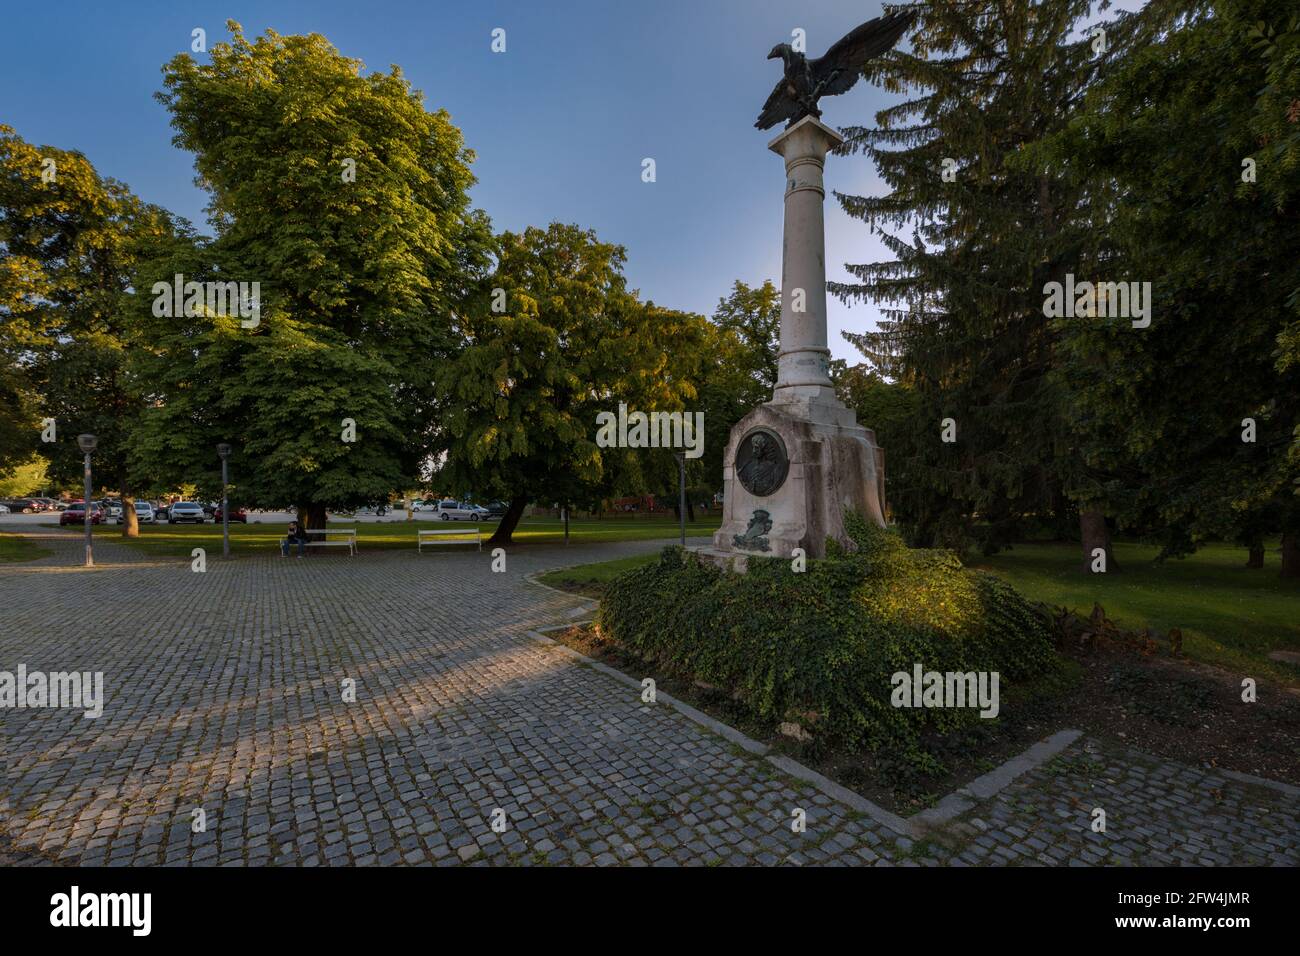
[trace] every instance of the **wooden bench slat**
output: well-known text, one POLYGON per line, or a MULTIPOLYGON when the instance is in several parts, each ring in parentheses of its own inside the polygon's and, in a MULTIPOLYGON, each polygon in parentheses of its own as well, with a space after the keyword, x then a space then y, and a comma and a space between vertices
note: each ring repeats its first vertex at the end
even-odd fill
POLYGON ((305 534, 310 535, 314 534, 325 536, 319 540, 307 540, 306 547, 318 547, 339 546, 348 547, 351 557, 356 555, 356 536, 357 532, 355 528, 318 528, 316 529, 306 529, 305 534), (341 535, 346 536, 344 540, 329 540, 329 535, 341 535))
POLYGON ((474 540, 459 540, 440 542, 454 545, 459 544, 477 544, 478 550, 482 551, 482 535, 478 526, 470 528, 452 527, 425 529, 417 529, 417 551, 422 553, 422 548, 425 543, 439 543, 433 540, 442 537, 474 534, 474 540))

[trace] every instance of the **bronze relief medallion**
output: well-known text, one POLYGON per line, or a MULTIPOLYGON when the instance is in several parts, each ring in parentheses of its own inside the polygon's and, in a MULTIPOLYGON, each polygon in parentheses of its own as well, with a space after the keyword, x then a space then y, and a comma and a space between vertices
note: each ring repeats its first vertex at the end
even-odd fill
POLYGON ((766 497, 775 493, 784 483, 789 471, 789 459, 783 442, 779 435, 766 428, 755 428, 746 434, 738 444, 734 465, 736 477, 747 491, 756 497, 766 497))

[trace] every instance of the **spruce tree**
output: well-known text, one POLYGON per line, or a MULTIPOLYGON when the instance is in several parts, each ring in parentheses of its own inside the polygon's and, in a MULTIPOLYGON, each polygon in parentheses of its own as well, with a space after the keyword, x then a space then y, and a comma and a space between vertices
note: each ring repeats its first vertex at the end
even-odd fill
POLYGON ((990 551, 1017 535, 1026 517, 1055 518, 1080 513, 1085 549, 1110 546, 1099 514, 1104 498, 1072 507, 1064 491, 1083 466, 1068 444, 1061 387, 1052 374, 1057 362, 1055 334, 1043 313, 1043 285, 1073 268, 1088 240, 1077 227, 1078 187, 1045 173, 1017 168, 1011 161, 1021 149, 1060 128, 1122 38, 1123 29, 1112 28, 1106 50, 1076 30, 1095 6, 1086 0, 937 2, 887 5, 887 9, 913 9, 918 13, 909 51, 898 49, 868 66, 868 78, 910 98, 877 114, 875 127, 848 126, 842 152, 872 157, 890 191, 880 198, 835 194, 845 211, 867 223, 894 256, 887 261, 847 266, 857 282, 830 283, 830 290, 844 300, 870 299, 887 305, 878 331, 846 336, 885 374, 910 393, 908 404, 916 410, 913 425, 888 448, 890 504, 920 543, 966 544, 974 536, 990 551))
POLYGON ((1237 540, 1251 548, 1253 566, 1262 566, 1264 535, 1283 531, 1283 573, 1300 578, 1300 372, 1300 230, 1295 229, 1300 190, 1300 101, 1288 119, 1299 68, 1300 19, 1267 0, 1186 0, 1161 6, 1162 29, 1130 53, 1091 91, 1066 128, 1027 152, 1025 165, 1074 180, 1081 189, 1080 215, 1093 224, 1103 264, 1113 278, 1151 281, 1153 300, 1149 326, 1138 329, 1126 320, 1080 316, 1057 321, 1071 440, 1126 527, 1162 541, 1165 555, 1187 554, 1206 540, 1237 540))

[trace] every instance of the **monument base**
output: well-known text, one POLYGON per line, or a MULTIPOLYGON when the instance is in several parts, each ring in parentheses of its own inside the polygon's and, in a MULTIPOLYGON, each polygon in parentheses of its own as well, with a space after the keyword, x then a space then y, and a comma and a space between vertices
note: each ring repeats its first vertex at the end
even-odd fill
POLYGON ((701 550, 701 557, 732 570, 744 571, 747 556, 791 558, 796 547, 808 558, 824 558, 828 537, 845 546, 851 545, 844 526, 847 511, 856 511, 866 520, 884 527, 883 456, 872 431, 858 424, 853 412, 824 389, 796 389, 778 389, 773 401, 753 410, 733 427, 724 457, 724 511, 722 527, 714 534, 713 548, 701 550), (770 476, 750 465, 737 465, 737 451, 756 431, 779 440, 789 469, 780 485, 766 494, 754 494, 770 476), (738 475, 738 468, 751 467, 751 475, 738 475))

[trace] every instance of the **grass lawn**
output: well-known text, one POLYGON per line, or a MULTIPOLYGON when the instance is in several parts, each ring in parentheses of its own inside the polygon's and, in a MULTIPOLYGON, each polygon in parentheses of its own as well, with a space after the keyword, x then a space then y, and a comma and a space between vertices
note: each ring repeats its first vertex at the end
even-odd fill
MULTIPOLYGON (((98 526, 93 530, 96 536, 116 541, 152 554, 188 557, 193 548, 202 547, 211 556, 221 548, 221 528, 219 524, 141 525, 138 539, 124 539, 117 525, 98 526)), ((675 539, 679 533, 679 524, 671 519, 642 519, 609 518, 570 521, 570 540, 572 544, 664 539, 675 539)), ((484 522, 477 525, 456 522, 400 521, 361 523, 340 519, 330 521, 330 527, 357 528, 357 550, 404 549, 416 552, 416 529, 454 527, 479 527, 485 540, 495 530, 496 522, 484 522)), ((275 553, 285 532, 285 524, 253 524, 230 525, 231 555, 275 553)), ((514 533, 514 546, 560 543, 564 540, 563 522, 555 518, 531 517, 522 520, 514 533)), ((687 536, 711 534, 720 525, 720 518, 710 518, 687 524, 687 536)))
POLYGON ((1184 635, 1184 650, 1192 659, 1217 664, 1247 676, 1265 673, 1297 681, 1297 669, 1266 659, 1271 650, 1300 650, 1300 583, 1280 580, 1277 542, 1270 542, 1263 570, 1245 569, 1245 548, 1210 544, 1188 558, 1154 564, 1158 547, 1117 542, 1113 551, 1121 569, 1117 574, 1087 575, 1080 572, 1081 552, 1076 544, 1020 544, 1010 551, 980 560, 976 566, 998 573, 1030 599, 1073 608, 1086 616, 1094 602, 1101 604, 1109 617, 1127 628, 1165 631, 1178 626, 1184 635))
POLYGON ((629 570, 657 560, 659 556, 658 551, 644 555, 639 555, 602 562, 586 564, 547 572, 538 576, 538 581, 549 586, 585 594, 595 597, 601 596, 604 588, 613 578, 629 570))
POLYGON ((31 541, 19 535, 5 533, 0 535, 0 563, 13 563, 35 560, 50 554, 48 550, 40 547, 31 541))
MULTIPOLYGON (((1219 665, 1247 676, 1271 676, 1297 683, 1297 668, 1268 660, 1267 653, 1274 650, 1300 650, 1300 583, 1281 581, 1275 543, 1270 546, 1264 570, 1246 570, 1243 548, 1217 545, 1207 546, 1189 558, 1154 564, 1157 547, 1118 543, 1114 553, 1122 569, 1119 574, 1086 576, 1079 571, 1080 547, 1072 544, 1021 544, 1011 551, 980 560, 976 566, 1001 575, 1031 600, 1070 607, 1087 616, 1094 602, 1101 604, 1109 617, 1126 628, 1165 631, 1174 626, 1182 629, 1185 653, 1192 659, 1219 665)), ((619 573, 658 558, 653 554, 547 572, 538 578, 542 583, 598 597, 609 580, 619 573)))

